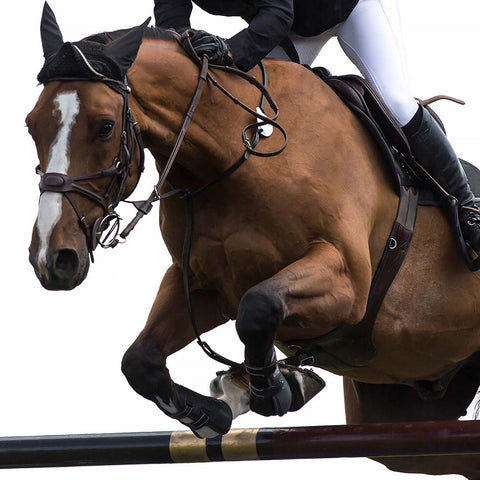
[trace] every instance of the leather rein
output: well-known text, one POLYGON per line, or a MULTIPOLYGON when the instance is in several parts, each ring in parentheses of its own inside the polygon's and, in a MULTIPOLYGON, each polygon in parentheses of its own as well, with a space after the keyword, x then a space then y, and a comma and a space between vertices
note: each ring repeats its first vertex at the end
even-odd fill
MULTIPOLYGON (((250 156, 271 157, 280 154, 286 147, 288 140, 286 131, 276 120, 279 113, 278 106, 268 91, 268 78, 264 65, 260 63, 263 79, 263 84, 254 77, 238 69, 226 66, 210 65, 206 56, 199 58, 190 42, 191 30, 187 30, 181 36, 172 31, 179 43, 190 57, 200 68, 198 83, 174 146, 157 183, 147 200, 129 201, 124 198, 127 179, 132 175, 135 141, 140 151, 137 184, 144 169, 144 147, 139 126, 135 120, 129 106, 129 95, 131 91, 126 78, 124 83, 101 76, 92 81, 100 81, 122 95, 124 100, 121 141, 119 152, 111 167, 88 175, 74 176, 53 172, 43 173, 38 165, 35 172, 41 176, 39 187, 41 194, 45 192, 54 192, 64 194, 76 214, 85 237, 90 257, 93 263, 93 251, 98 244, 104 248, 113 248, 124 241, 141 219, 151 211, 155 202, 177 195, 186 202, 186 228, 182 256, 183 281, 186 301, 193 329, 199 345, 210 358, 233 368, 243 369, 243 365, 232 361, 215 352, 207 343, 201 340, 196 321, 190 293, 189 278, 190 253, 194 226, 193 198, 200 194, 236 171, 250 156), (245 149, 243 155, 229 167, 212 180, 194 191, 183 188, 175 188, 167 178, 170 171, 174 164, 194 114, 198 106, 204 88, 207 83, 211 83, 234 103, 255 117, 255 121, 245 127, 242 132, 242 139, 245 149), (259 108, 253 110, 235 97, 212 76, 210 69, 225 71, 245 79, 262 93, 259 108), (104 214, 89 227, 84 217, 70 193, 79 193, 103 207, 104 214), (279 130, 285 141, 280 148, 270 152, 256 151, 261 135, 268 136, 261 128, 267 125, 279 130), (136 215, 121 233, 119 234, 120 216, 114 211, 121 201, 133 204, 137 210, 136 215), (112 177, 112 181, 103 195, 99 195, 78 183, 107 177, 112 177), (273 118, 265 115, 264 110, 267 102, 274 113, 273 118), (171 188, 165 193, 159 193, 166 182, 171 188)), ((48 81, 73 81, 86 79, 68 78, 53 78, 48 81)))

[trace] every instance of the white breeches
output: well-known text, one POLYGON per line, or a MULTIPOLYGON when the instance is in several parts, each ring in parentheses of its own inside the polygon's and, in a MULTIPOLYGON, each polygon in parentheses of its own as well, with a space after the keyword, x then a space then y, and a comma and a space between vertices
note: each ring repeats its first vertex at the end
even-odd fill
MULTIPOLYGON (((365 78, 377 91, 391 111, 401 126, 407 125, 419 107, 410 90, 409 77, 406 66, 404 49, 397 0, 360 0, 346 21, 315 37, 302 37, 292 33, 290 37, 296 47, 301 63, 311 65, 329 39, 336 35, 343 50, 365 78)), ((276 47, 268 56, 288 59, 282 48, 276 47)))

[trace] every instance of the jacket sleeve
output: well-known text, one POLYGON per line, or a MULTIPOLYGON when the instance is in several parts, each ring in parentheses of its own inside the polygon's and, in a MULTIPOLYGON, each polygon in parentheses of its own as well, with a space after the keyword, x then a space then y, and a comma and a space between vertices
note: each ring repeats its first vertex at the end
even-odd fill
POLYGON ((247 71, 251 69, 288 35, 293 22, 294 16, 293 0, 255 0, 254 4, 258 11, 247 28, 241 31, 227 41, 229 47, 232 53, 234 63, 242 70, 247 71))
POLYGON ((192 9, 192 4, 191 0, 155 0, 154 11, 156 26, 163 28, 168 28, 181 29, 186 27, 190 27, 190 17, 192 9))

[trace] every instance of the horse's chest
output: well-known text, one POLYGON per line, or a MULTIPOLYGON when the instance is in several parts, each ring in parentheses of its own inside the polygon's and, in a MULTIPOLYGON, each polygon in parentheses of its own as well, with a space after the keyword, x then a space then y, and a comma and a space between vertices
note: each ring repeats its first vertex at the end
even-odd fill
POLYGON ((193 243, 190 264, 192 270, 197 280, 204 284, 215 284, 237 296, 241 296, 245 290, 278 272, 287 261, 278 246, 268 237, 250 230, 238 232, 222 238, 216 238, 210 235, 198 236, 193 243))

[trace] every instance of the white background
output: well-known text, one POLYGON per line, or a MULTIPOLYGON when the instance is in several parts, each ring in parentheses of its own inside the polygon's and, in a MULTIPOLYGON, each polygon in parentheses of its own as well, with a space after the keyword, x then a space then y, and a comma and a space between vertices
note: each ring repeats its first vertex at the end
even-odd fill
MULTIPOLYGON (((36 213, 38 197, 35 148, 24 127, 24 119, 42 90, 36 86, 36 76, 43 63, 39 31, 43 0, 9 2, 4 11, 0 32, 2 48, 0 129, 2 152, 0 203, 1 220, 0 251, 1 269, 0 360, 0 436, 136 431, 173 430, 181 427, 131 390, 120 371, 121 357, 142 328, 162 276, 170 261, 157 228, 156 212, 143 220, 125 245, 111 251, 98 251, 87 281, 73 292, 46 292, 40 286, 28 262, 27 250, 36 213)), ((445 121, 450 138, 460 156, 476 164, 480 99, 478 93, 478 17, 473 0, 401 0, 405 36, 415 96, 426 98, 443 92, 467 100, 467 107, 441 105, 437 109, 445 121)), ((287 478, 314 470, 318 478, 339 479, 360 475, 364 478, 388 480, 402 477, 368 459, 334 459, 330 460, 110 467, 1 471, 0 479, 78 479, 129 478, 133 475, 144 480, 167 478, 177 475, 193 475, 197 478, 244 478, 248 475, 280 475, 287 478)), ((74 41, 92 33, 132 26, 142 22, 153 12, 153 0, 86 0, 80 1, 50 0, 66 39, 74 41)), ((250 413, 234 422, 234 428, 250 427, 343 424, 344 420, 341 379, 318 371, 327 380, 327 388, 300 412, 282 418, 267 419, 250 413)), ((206 358, 196 345, 170 358, 169 366, 176 381, 204 393, 208 393, 208 384, 219 365, 206 358)), ((192 25, 227 37, 242 27, 242 22, 211 17, 195 10, 192 25)), ((242 349, 231 325, 205 337, 215 348, 240 360, 242 349)), ((354 70, 333 39, 317 61, 337 73, 348 73, 354 70)), ((151 168, 136 198, 144 198, 155 181, 151 168)), ((411 474, 412 479, 428 478, 411 474)), ((123 214, 128 218, 133 212, 129 210, 123 214)))

